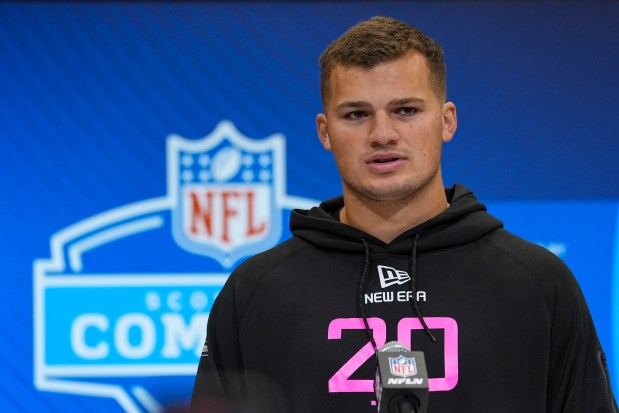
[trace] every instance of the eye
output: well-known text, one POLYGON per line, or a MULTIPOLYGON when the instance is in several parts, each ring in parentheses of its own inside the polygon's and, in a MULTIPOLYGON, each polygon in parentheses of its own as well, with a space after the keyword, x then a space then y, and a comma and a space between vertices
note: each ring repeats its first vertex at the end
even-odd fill
POLYGON ((364 111, 354 111, 346 113, 345 117, 348 119, 353 120, 358 120, 367 117, 367 113, 364 111))
POLYGON ((418 111, 416 108, 412 107, 401 107, 396 110, 396 114, 403 116, 410 116, 414 115, 418 111))

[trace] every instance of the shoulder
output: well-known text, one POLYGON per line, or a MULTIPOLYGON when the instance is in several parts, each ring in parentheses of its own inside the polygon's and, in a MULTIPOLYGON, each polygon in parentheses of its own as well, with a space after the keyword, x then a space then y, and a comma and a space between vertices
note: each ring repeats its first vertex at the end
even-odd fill
POLYGON ((545 248, 519 237, 508 231, 503 229, 498 229, 485 238, 487 244, 501 251, 512 259, 514 263, 535 274, 551 272, 554 273, 570 274, 570 270, 560 258, 545 248))
POLYGON ((580 302, 584 300, 579 286, 574 276, 569 268, 558 256, 541 246, 523 239, 503 229, 498 229, 485 238, 487 245, 503 254, 513 267, 527 275, 540 289, 547 302, 556 306, 558 298, 574 302, 580 302))
POLYGON ((218 296, 215 305, 215 311, 220 311, 225 307, 233 307, 238 318, 242 317, 252 298, 256 290, 260 288, 261 284, 273 274, 284 264, 290 262, 290 259, 306 246, 305 242, 299 239, 293 237, 270 249, 249 258, 241 264, 232 272, 218 296))
POLYGON ((306 246, 305 242, 297 238, 293 237, 274 247, 251 257, 239 265, 235 271, 230 275, 230 281, 236 284, 245 284, 252 285, 260 282, 266 276, 284 263, 287 262, 306 246))

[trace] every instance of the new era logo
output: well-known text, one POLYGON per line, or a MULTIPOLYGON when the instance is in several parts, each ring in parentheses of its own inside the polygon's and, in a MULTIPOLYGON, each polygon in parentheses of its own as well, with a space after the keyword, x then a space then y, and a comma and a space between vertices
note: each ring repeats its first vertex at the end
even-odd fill
POLYGON ((381 265, 377 266, 382 289, 396 284, 401 285, 407 283, 411 279, 410 275, 405 271, 398 270, 394 268, 381 265))

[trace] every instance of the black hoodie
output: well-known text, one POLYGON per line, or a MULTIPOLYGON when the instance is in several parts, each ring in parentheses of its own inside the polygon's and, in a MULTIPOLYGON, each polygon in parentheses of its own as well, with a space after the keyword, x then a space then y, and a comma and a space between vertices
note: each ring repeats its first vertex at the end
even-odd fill
POLYGON ((232 274, 214 304, 209 319, 205 349, 199 365, 192 402, 192 412, 230 412, 237 408, 244 412, 337 413, 376 412, 373 382, 375 371, 375 348, 396 339, 416 351, 424 351, 430 379, 429 413, 467 412, 472 413, 616 413, 605 360, 586 303, 571 272, 558 258, 546 250, 508 233, 467 188, 458 185, 447 190, 449 209, 387 243, 337 220, 344 201, 341 197, 325 202, 317 209, 292 211, 290 223, 293 238, 246 261, 232 274))

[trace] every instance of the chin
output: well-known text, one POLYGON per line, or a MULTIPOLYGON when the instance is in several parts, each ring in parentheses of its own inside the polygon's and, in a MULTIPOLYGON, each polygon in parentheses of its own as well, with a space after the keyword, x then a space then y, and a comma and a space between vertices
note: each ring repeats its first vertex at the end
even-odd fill
MULTIPOLYGON (((391 181, 385 180, 381 182, 375 182, 370 185, 348 185, 353 191, 365 198, 376 201, 392 202, 409 200, 417 197, 427 190, 432 186, 436 176, 431 176, 423 180, 404 180, 400 179, 391 181)), ((442 192, 442 185, 440 183, 442 192)))
POLYGON ((383 185, 379 186, 362 188, 356 191, 364 197, 373 201, 392 202, 413 198, 419 193, 420 187, 411 185, 383 185))

